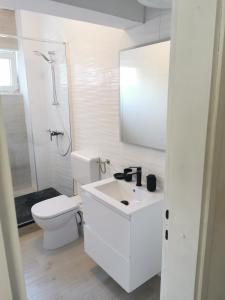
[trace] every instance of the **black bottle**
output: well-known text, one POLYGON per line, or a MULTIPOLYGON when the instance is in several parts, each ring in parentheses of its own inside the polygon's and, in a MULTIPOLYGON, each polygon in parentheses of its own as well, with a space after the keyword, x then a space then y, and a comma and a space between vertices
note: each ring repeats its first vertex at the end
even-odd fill
POLYGON ((152 174, 151 174, 146 177, 147 181, 146 179, 147 183, 147 190, 151 192, 152 192, 156 191, 156 176, 152 174))

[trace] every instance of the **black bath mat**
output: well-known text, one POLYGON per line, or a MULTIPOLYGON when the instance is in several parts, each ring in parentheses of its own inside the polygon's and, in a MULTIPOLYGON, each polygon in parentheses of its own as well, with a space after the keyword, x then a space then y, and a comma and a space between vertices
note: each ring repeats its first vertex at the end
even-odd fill
POLYGON ((55 197, 60 195, 60 193, 53 188, 50 188, 39 191, 21 196, 15 198, 15 203, 18 227, 22 227, 30 224, 34 222, 31 212, 31 207, 35 204, 44 200, 55 197))

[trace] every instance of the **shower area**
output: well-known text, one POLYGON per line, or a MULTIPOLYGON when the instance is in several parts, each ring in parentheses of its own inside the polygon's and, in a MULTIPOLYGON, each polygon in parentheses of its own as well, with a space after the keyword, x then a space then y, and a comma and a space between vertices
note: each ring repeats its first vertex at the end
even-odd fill
POLYGON ((58 42, 45 41, 19 37, 10 35, 0 34, 0 97, 3 114, 10 161, 18 226, 22 226, 32 223, 31 208, 35 203, 63 194, 70 196, 73 194, 73 184, 70 155, 72 145, 71 134, 68 87, 68 79, 66 57, 66 44, 58 42))

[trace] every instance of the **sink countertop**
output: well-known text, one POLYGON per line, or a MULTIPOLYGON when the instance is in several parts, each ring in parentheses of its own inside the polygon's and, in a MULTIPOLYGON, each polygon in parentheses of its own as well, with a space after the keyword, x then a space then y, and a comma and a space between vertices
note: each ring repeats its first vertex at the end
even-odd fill
POLYGON ((82 191, 87 192, 94 196, 96 200, 110 207, 126 217, 130 218, 134 214, 139 211, 158 202, 163 200, 164 193, 160 191, 150 192, 147 190, 146 185, 139 187, 136 186, 136 182, 132 181, 133 182, 127 182, 115 179, 114 177, 110 177, 112 178, 105 179, 92 183, 81 186, 82 191), (108 188, 113 192, 119 192, 114 189, 118 186, 121 190, 121 186, 127 193, 127 199, 117 199, 111 195, 108 194, 103 190, 110 185, 113 186, 108 188), (127 206, 121 203, 120 200, 125 200, 129 201, 129 205, 127 206), (131 200, 132 196, 133 194, 133 198, 131 200))

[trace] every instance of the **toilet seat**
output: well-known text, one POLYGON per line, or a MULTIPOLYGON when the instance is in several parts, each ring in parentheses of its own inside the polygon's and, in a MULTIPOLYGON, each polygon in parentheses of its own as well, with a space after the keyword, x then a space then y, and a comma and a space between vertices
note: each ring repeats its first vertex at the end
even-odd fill
POLYGON ((34 205, 31 210, 33 215, 38 218, 43 219, 51 219, 56 217, 78 209, 80 204, 81 200, 79 196, 74 197, 70 197, 63 195, 61 195, 56 197, 45 200, 34 205))

